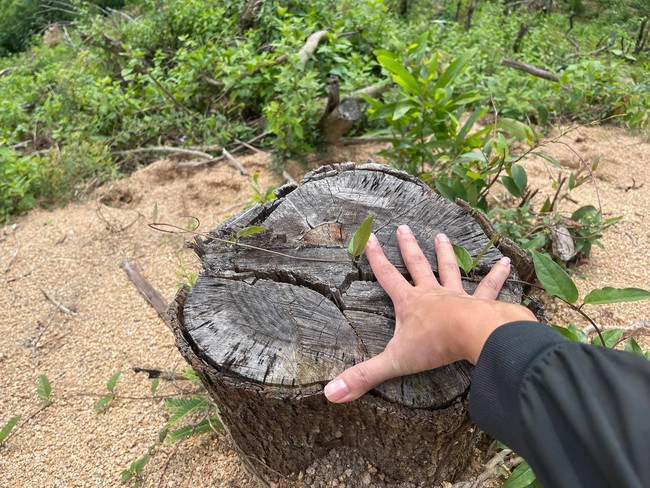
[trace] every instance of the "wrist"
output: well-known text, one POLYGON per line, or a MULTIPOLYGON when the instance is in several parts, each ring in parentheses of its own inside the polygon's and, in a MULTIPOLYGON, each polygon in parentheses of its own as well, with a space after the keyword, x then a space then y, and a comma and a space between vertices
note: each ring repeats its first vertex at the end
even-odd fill
POLYGON ((520 305, 509 304, 501 302, 491 302, 489 307, 478 307, 470 316, 476 318, 472 321, 464 320, 460 327, 456 336, 460 339, 457 343, 457 358, 466 360, 475 365, 486 342, 489 337, 496 329, 505 324, 518 321, 538 321, 533 313, 525 307, 520 305))

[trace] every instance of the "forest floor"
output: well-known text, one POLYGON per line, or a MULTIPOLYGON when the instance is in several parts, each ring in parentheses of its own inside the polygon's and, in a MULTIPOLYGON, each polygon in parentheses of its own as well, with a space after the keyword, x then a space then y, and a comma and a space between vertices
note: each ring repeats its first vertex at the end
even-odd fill
MULTIPOLYGON (((120 485, 120 473, 154 443, 167 418, 162 399, 188 388, 183 382, 163 381, 152 399, 150 379, 133 371, 135 367, 181 372, 187 367, 175 346, 171 332, 139 294, 120 267, 121 261, 130 260, 166 299, 171 299, 186 270, 197 270, 197 261, 189 250, 183 248, 183 236, 156 232, 147 226, 157 208, 158 220, 183 226, 194 216, 202 221, 200 231, 207 231, 249 203, 251 173, 259 170, 262 189, 285 182, 269 174, 267 156, 258 153, 238 159, 250 175, 245 177, 226 164, 191 170, 177 170, 173 159, 160 160, 134 173, 131 177, 104 185, 85 201, 71 203, 62 208, 36 209, 0 230, 0 427, 17 414, 23 418, 0 450, 0 487, 99 487, 120 485), (106 383, 116 371, 124 371, 117 383, 117 398, 99 414, 93 406, 107 392, 106 383), (51 406, 42 409, 36 390, 39 374, 47 375, 52 386, 51 406), (64 305, 75 315, 58 310, 52 300, 64 305)), ((596 188, 605 217, 620 215, 624 219, 602 238, 604 249, 595 248, 591 258, 578 267, 580 293, 602 286, 631 286, 647 288, 650 283, 650 143, 614 127, 587 127, 574 130, 563 139, 574 151, 559 143, 545 149, 568 167, 580 165, 578 155, 588 162, 600 156, 596 185, 586 184, 571 193, 580 205, 597 204, 596 188)), ((259 484, 246 472, 226 438, 217 434, 194 437, 176 444, 160 446, 144 471, 145 487, 255 487, 259 484)), ((336 459, 321 469, 309 468, 299 486, 385 486, 382 475, 359 459, 336 459)), ((639 326, 641 345, 650 348, 650 316, 645 302, 593 307, 589 311, 597 322, 607 327, 639 326)), ((364 162, 378 146, 340 148, 318 157, 313 166, 349 160, 364 162)), ((553 193, 547 171, 556 171, 540 160, 525 162, 531 184, 541 188, 538 199, 553 193)), ((560 324, 572 319, 581 327, 588 325, 559 305, 548 303, 549 319, 560 324)))

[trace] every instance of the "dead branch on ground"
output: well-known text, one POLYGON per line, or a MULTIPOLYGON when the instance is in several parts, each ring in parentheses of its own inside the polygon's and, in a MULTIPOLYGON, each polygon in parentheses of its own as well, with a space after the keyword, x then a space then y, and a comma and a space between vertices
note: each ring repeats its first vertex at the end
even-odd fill
POLYGON ((559 78, 553 73, 544 69, 531 65, 517 61, 504 58, 501 64, 505 66, 521 70, 530 74, 534 76, 542 78, 551 81, 555 82, 559 82, 559 78))
POLYGON ((139 292, 145 299, 156 311, 165 324, 171 329, 171 321, 167 314, 168 304, 161 294, 156 290, 153 287, 133 264, 128 261, 123 261, 120 266, 126 273, 128 278, 134 285, 139 292))
POLYGON ((59 310, 63 312, 72 316, 74 316, 78 315, 77 312, 65 306, 59 302, 49 293, 44 289, 40 287, 40 290, 45 297, 46 298, 59 310))

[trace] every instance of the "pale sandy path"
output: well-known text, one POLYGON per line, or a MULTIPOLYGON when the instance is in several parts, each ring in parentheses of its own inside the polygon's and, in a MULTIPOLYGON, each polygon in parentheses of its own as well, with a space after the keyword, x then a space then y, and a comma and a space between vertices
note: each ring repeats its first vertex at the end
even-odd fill
MULTIPOLYGON (((150 400, 150 381, 130 369, 135 366, 182 371, 186 366, 176 350, 170 332, 138 294, 118 265, 125 259, 132 261, 168 300, 175 293, 180 258, 191 268, 195 262, 190 252, 181 250, 182 238, 156 233, 146 226, 157 203, 159 219, 184 226, 190 215, 200 218, 206 231, 229 214, 239 211, 251 194, 247 180, 228 166, 189 172, 175 172, 170 161, 160 161, 121 181, 106 185, 97 192, 106 199, 103 207, 95 200, 71 204, 62 209, 36 210, 17 220, 17 227, 0 229, 0 426, 15 414, 27 417, 40 406, 36 391, 38 374, 46 374, 53 387, 53 405, 17 427, 15 433, 0 450, 0 487, 83 487, 120 486, 120 472, 153 444, 166 419, 161 400, 150 400), (105 392, 107 379, 116 371, 125 371, 118 382, 118 400, 106 411, 97 415, 92 406, 105 392), (75 317, 58 312, 34 349, 31 344, 55 309, 39 290, 44 289, 63 304, 78 311, 75 317)), ((624 215, 624 221, 604 238, 605 250, 596 249, 590 262, 580 268, 587 278, 578 282, 581 290, 604 285, 650 287, 650 216, 650 144, 619 129, 582 128, 567 139, 587 160, 600 153, 599 189, 604 211, 610 215, 624 215), (625 191, 617 186, 631 184, 631 175, 643 189, 625 191)), ((226 442, 215 436, 204 436, 163 448, 147 466, 145 487, 256 487, 226 442)), ((594 316, 605 324, 629 324, 649 319, 646 302, 601 308, 594 316)), ((262 188, 281 181, 269 177, 265 158, 258 155, 240 159, 249 172, 260 171, 262 188)), ((341 151, 325 161, 364 160, 364 150, 354 148, 341 151)), ((546 171, 541 163, 531 163, 529 173, 536 184, 547 184, 546 171)), ((565 164, 573 164, 575 156, 560 145, 548 149, 565 164)), ((594 203, 593 189, 586 187, 575 193, 581 204, 594 203)), ((162 382, 156 396, 179 394, 178 385, 162 382)), ((552 317, 561 322, 565 314, 557 311, 552 317)))

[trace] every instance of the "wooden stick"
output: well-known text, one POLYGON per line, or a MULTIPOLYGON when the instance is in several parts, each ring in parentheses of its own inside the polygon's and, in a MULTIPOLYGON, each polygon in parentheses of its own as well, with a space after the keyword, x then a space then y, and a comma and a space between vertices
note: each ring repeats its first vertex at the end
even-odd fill
MULTIPOLYGON (((190 168, 194 168, 202 166, 211 164, 225 160, 227 156, 224 155, 213 158, 211 158, 205 161, 182 162, 175 165, 176 169, 190 168)), ((270 134, 270 132, 266 131, 261 134, 250 139, 247 142, 249 145, 257 141, 270 134)), ((231 154, 242 150, 246 146, 239 144, 230 151, 231 154)))
POLYGON ((235 138, 234 141, 243 146, 255 152, 265 154, 268 153, 248 143, 235 138))
POLYGON ((153 369, 134 367, 131 369, 136 373, 145 373, 148 375, 148 379, 152 379, 159 378, 164 380, 177 381, 185 381, 189 379, 181 374, 176 373, 172 371, 166 371, 157 369, 153 369))
POLYGON ((17 67, 9 67, 1 70, 0 71, 0 77, 4 76, 8 74, 17 69, 17 67))
POLYGON ((227 149, 223 148, 222 151, 224 156, 228 159, 232 166, 236 168, 240 173, 241 175, 245 176, 248 174, 245 170, 232 155, 227 149))
POLYGON ((171 329, 171 321, 167 314, 167 310, 168 304, 160 293, 156 290, 153 287, 133 264, 128 261, 123 261, 120 266, 126 273, 131 282, 135 285, 136 288, 145 299, 156 311, 165 324, 171 329))
POLYGON ((296 180, 285 170, 282 173, 282 175, 288 183, 297 184, 296 180))
POLYGON ((327 36, 328 32, 327 30, 322 30, 314 33, 310 35, 304 45, 300 50, 298 54, 303 65, 308 61, 310 55, 315 51, 319 44, 322 39, 327 36))
POLYGON ((74 316, 78 315, 76 314, 78 313, 66 307, 56 300, 45 290, 41 288, 40 290, 45 297, 54 305, 63 312, 70 315, 74 316))
POLYGON ((551 81, 555 82, 559 82, 559 78, 553 73, 549 71, 524 63, 517 61, 504 58, 501 64, 505 66, 521 70, 535 76, 551 81))
POLYGON ((213 156, 205 152, 193 149, 180 148, 167 146, 154 146, 150 147, 145 147, 128 150, 117 151, 112 154, 122 155, 126 155, 138 153, 155 152, 177 153, 186 154, 197 156, 208 159, 213 159, 213 156))

